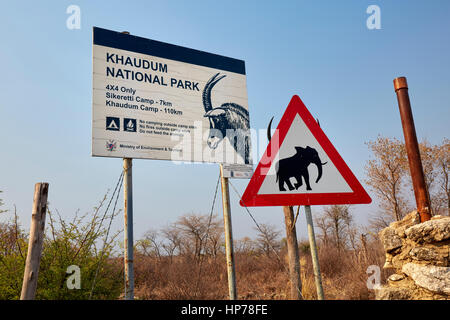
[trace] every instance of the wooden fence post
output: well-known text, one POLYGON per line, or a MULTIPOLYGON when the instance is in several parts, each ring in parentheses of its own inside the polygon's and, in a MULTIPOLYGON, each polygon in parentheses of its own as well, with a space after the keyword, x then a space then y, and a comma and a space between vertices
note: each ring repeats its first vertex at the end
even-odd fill
POLYGON ((36 183, 35 188, 32 212, 32 217, 30 229, 29 242, 25 268, 22 288, 20 300, 34 300, 36 292, 38 276, 43 242, 46 216, 48 192, 49 183, 36 183))
POLYGON ((297 240, 295 223, 294 219, 293 206, 284 206, 283 210, 285 218, 286 236, 288 253, 289 265, 289 272, 291 288, 291 300, 302 300, 302 294, 301 292, 302 288, 300 274, 300 266, 298 244, 297 240))

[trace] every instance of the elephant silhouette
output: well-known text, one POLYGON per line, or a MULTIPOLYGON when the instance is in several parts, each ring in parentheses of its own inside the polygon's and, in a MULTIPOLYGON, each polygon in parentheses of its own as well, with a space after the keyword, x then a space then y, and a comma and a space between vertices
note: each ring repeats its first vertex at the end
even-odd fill
POLYGON ((322 178, 322 166, 328 162, 322 163, 319 157, 317 150, 308 146, 305 148, 299 147, 295 147, 296 152, 293 156, 279 160, 276 164, 276 180, 278 183, 279 191, 288 191, 284 188, 284 184, 286 184, 290 191, 297 189, 302 185, 302 178, 304 179, 306 186, 306 190, 312 190, 310 185, 308 167, 311 163, 316 165, 318 169, 318 175, 316 183, 322 178), (295 176, 296 182, 293 186, 289 179, 295 176))

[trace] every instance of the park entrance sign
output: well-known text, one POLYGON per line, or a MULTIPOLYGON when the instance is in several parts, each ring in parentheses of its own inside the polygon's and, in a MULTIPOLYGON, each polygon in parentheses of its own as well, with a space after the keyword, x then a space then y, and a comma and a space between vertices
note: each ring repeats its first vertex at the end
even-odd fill
POLYGON ((238 164, 251 164, 250 134, 248 104, 244 61, 103 29, 94 27, 93 32, 93 92, 92 155, 106 157, 156 159, 189 162, 208 162, 238 164))
POLYGON ((370 203, 371 199, 359 182, 298 96, 293 96, 277 128, 242 197, 241 205, 250 206, 271 206, 320 205, 370 203))

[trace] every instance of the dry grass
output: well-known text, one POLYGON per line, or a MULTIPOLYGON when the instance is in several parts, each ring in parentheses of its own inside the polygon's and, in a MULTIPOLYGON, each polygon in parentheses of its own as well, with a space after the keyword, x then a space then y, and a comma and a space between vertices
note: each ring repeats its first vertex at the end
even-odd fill
MULTIPOLYGON (((228 288, 225 256, 221 254, 215 257, 203 257, 201 262, 186 256, 177 256, 172 259, 165 257, 158 258, 139 255, 135 257, 136 298, 144 299, 228 299, 228 288)), ((380 242, 369 243, 366 255, 362 250, 338 250, 333 247, 321 247, 319 251, 319 258, 325 295, 325 299, 373 299, 373 292, 367 288, 366 282, 368 277, 366 270, 369 265, 377 265, 381 268, 384 262, 384 257, 380 242)), ((275 254, 270 255, 238 252, 235 257, 238 298, 243 300, 262 299, 289 299, 290 288, 286 253, 283 249, 278 252, 279 260, 275 254)), ((317 297, 312 265, 310 254, 306 251, 301 253, 301 270, 302 292, 304 299, 316 299, 317 297)), ((382 271, 382 282, 390 274, 382 271)))

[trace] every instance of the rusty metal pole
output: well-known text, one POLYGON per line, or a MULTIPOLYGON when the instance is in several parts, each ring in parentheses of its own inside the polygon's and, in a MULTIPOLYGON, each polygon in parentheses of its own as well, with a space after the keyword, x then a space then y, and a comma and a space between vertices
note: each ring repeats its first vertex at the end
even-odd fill
POLYGON ((301 294, 302 287, 300 275, 300 266, 298 245, 294 217, 293 206, 283 206, 283 210, 285 219, 286 235, 288 253, 289 267, 289 272, 291 288, 291 300, 302 300, 302 292, 301 294))
POLYGON ((124 259, 125 293, 124 298, 127 300, 134 300, 134 280, 133 257, 133 219, 132 174, 132 159, 128 158, 123 158, 124 178, 123 182, 124 190, 124 259))
POLYGON ((36 292, 39 268, 40 264, 43 241, 44 235, 47 206, 47 202, 49 183, 36 183, 32 210, 32 219, 30 229, 28 251, 26 259, 22 288, 20 300, 34 300, 36 292))
POLYGON ((419 213, 421 222, 424 222, 431 219, 430 204, 429 198, 426 186, 420 154, 412 112, 409 98, 407 81, 405 77, 399 77, 393 80, 394 86, 397 97, 401 119, 405 141, 413 187, 416 201, 417 209, 419 213))
POLYGON ((221 163, 220 166, 221 186, 222 192, 223 212, 224 224, 225 242, 226 254, 227 270, 228 278, 229 296, 230 300, 236 300, 237 298, 236 280, 235 273, 234 255, 233 246, 232 226, 231 219, 230 200, 229 193, 228 178, 223 176, 223 166, 221 163))

